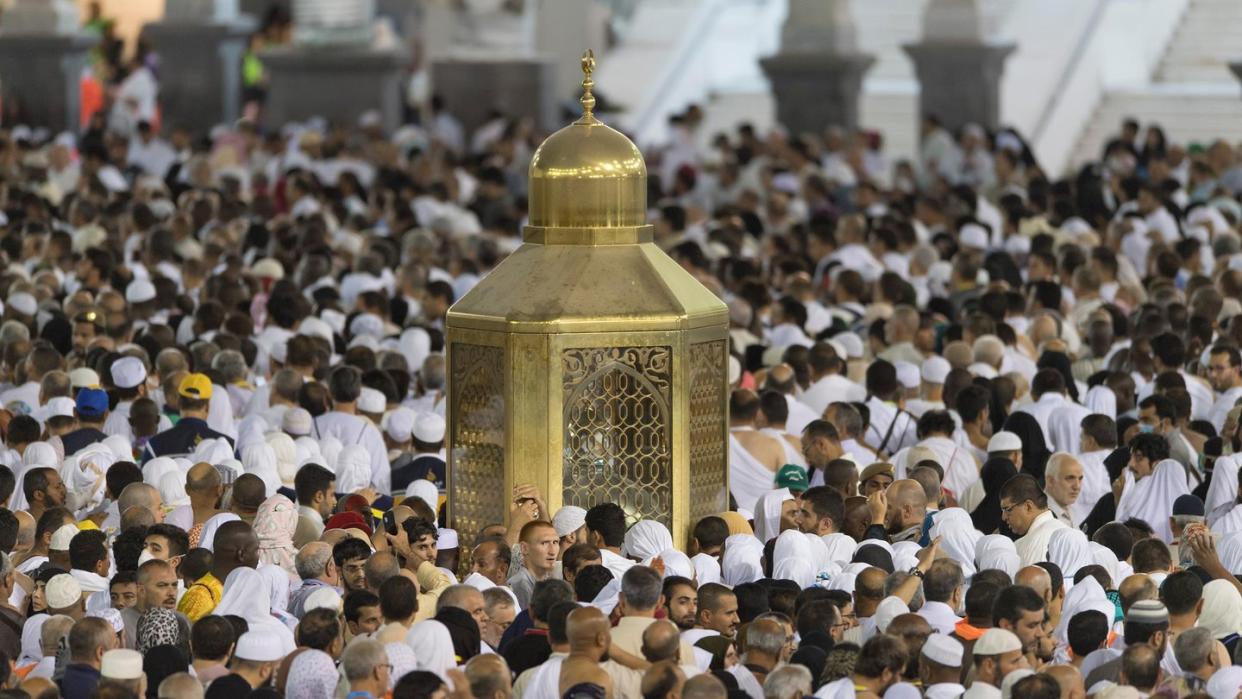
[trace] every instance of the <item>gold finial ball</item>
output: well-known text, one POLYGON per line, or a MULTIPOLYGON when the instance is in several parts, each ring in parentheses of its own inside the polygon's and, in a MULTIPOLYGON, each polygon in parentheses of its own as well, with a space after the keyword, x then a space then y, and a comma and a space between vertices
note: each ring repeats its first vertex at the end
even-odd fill
POLYGON ((594 83, 591 77, 595 67, 594 53, 589 50, 582 57, 584 114, 582 118, 551 135, 534 154, 529 171, 530 184, 529 219, 531 226, 592 228, 641 226, 646 224, 646 166, 641 152, 627 137, 596 119, 592 113, 596 98, 591 93, 594 83))

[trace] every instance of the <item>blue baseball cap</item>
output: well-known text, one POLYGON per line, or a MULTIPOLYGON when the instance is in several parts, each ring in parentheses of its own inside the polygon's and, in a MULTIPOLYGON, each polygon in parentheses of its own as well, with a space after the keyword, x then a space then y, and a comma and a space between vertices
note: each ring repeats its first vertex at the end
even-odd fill
POLYGON ((101 389, 83 388, 77 395, 75 408, 77 413, 82 417, 93 418, 99 417, 105 414, 108 408, 108 397, 106 392, 101 389))

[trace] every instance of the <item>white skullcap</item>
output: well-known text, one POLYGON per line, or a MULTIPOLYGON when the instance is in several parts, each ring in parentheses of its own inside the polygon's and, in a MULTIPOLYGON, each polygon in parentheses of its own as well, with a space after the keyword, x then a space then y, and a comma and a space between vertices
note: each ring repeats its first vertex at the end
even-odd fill
MULTIPOLYGON (((321 312, 320 317, 327 328, 334 332, 343 334, 345 327, 346 316, 342 312, 332 309, 326 309, 321 312)), ((306 324, 304 319, 303 326, 306 324)))
POLYGON ((68 551, 72 540, 81 531, 73 524, 64 524, 53 533, 49 547, 53 551, 68 551))
POLYGON ((440 550, 450 549, 459 547, 459 537, 456 529, 439 528, 437 532, 437 549, 440 550))
POLYGON ((861 358, 864 353, 864 345, 862 339, 855 333, 849 332, 835 334, 832 339, 838 342, 845 348, 847 359, 861 358))
POLYGON ((66 609, 75 605, 81 600, 82 591, 78 581, 68 574, 59 574, 50 579, 45 587, 45 599, 50 610, 66 609))
POLYGON ((234 656, 240 659, 258 662, 273 662, 281 660, 284 656, 281 638, 273 632, 260 628, 243 633, 237 642, 234 656))
POLYGON ((568 505, 560 508, 551 520, 558 537, 563 537, 581 528, 585 523, 586 510, 576 506, 568 505))
POLYGON ((920 368, 911 363, 903 361, 898 361, 894 364, 899 382, 905 389, 914 389, 919 387, 920 383, 920 368))
POLYGON ((304 612, 309 612, 314 609, 323 608, 331 610, 339 613, 343 608, 343 601, 341 596, 329 586, 325 586, 320 587, 308 596, 304 604, 304 612))
POLYGON ((326 322, 313 316, 302 319, 298 329, 298 334, 309 337, 319 337, 326 340, 330 345, 334 340, 332 327, 326 322))
POLYGON ((1020 451, 1022 448, 1022 443, 1021 439, 1017 434, 1007 431, 1002 431, 994 434, 990 439, 987 446, 988 453, 1020 451))
POLYGON ((407 487, 405 495, 407 499, 414 497, 421 499, 431 508, 433 512, 438 510, 438 489, 434 483, 425 479, 414 479, 407 487))
POLYGON ((409 441, 412 435, 417 415, 412 409, 402 406, 385 416, 385 430, 389 437, 395 441, 403 443, 409 441))
POLYGON ((445 419, 434 413, 424 413, 417 417, 413 425, 413 437, 421 442, 432 444, 442 441, 445 435, 446 426, 445 419))
POLYGON ((125 626, 124 621, 119 611, 111 607, 101 608, 103 609, 88 610, 85 616, 100 618, 108 622, 116 633, 120 633, 124 631, 125 626))
POLYGON ((382 338, 384 335, 384 324, 382 319, 377 315, 373 313, 362 313, 357 316, 350 322, 349 327, 350 335, 355 337, 362 335, 370 336, 374 338, 382 338))
POLYGON ((893 619, 900 615, 909 613, 909 608, 901 599, 893 596, 890 596, 883 599, 877 608, 874 615, 876 622, 876 627, 881 633, 885 632, 893 619))
POLYGON ((308 411, 303 408, 297 407, 286 410, 282 417, 281 426, 282 431, 297 437, 306 436, 310 434, 312 428, 313 420, 308 411))
POLYGON ((118 680, 131 680, 140 678, 143 674, 143 655, 134 649, 111 649, 104 653, 101 660, 100 673, 102 678, 118 680))
POLYGON ((930 384, 943 384, 951 370, 951 365, 947 360, 940 356, 932 356, 924 360, 921 371, 921 376, 922 380, 930 384))
POLYGON ((75 389, 82 388, 97 388, 100 384, 99 374, 90 368, 80 367, 69 372, 69 378, 71 383, 71 387, 75 389))
POLYGON ((58 396, 49 400, 46 405, 49 417, 54 416, 61 416, 72 417, 76 406, 75 401, 71 398, 63 396, 58 396))
POLYGON ((383 393, 376 389, 368 387, 363 387, 357 402, 357 410, 369 413, 383 413, 386 407, 386 399, 383 393))
POLYGON ((38 310, 38 303, 34 296, 29 293, 23 292, 19 292, 9 296, 6 302, 6 307, 27 316, 34 316, 38 310))
POLYGON ((959 242, 961 247, 982 250, 988 249, 988 233, 981 225, 973 223, 969 223, 962 226, 959 232, 959 242))
POLYGON ((923 646, 922 653, 930 660, 946 667, 961 667, 964 649, 960 642, 943 634, 936 633, 929 636, 923 646))
POLYGON ((284 269, 280 262, 272 258, 263 258, 252 265, 251 271, 254 276, 262 278, 270 278, 276 280, 280 280, 284 278, 284 269))
POLYGON ((119 359, 112 365, 111 372, 113 383, 118 387, 124 389, 132 389, 142 384, 147 379, 147 372, 141 360, 130 355, 119 359))
POLYGON ((156 289, 151 281, 143 278, 133 280, 126 288, 125 291, 125 298, 128 303, 133 304, 144 303, 156 299, 156 289))
POLYGON ((985 656, 997 655, 1022 649, 1022 643, 1014 633, 1005 629, 990 628, 977 641, 972 650, 972 655, 985 656))
POLYGON ((1233 699, 1242 688, 1242 667, 1231 665, 1217 670, 1208 681, 1206 689, 1208 694, 1214 699, 1233 699))

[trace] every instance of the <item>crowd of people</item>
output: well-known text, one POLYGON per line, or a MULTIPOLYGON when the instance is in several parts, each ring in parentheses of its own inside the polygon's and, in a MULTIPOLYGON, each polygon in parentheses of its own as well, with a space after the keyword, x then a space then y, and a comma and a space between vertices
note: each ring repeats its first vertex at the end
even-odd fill
POLYGON ((890 163, 878 133, 761 134, 749 126, 706 139, 697 107, 673 118, 671 144, 648 152, 650 216, 657 244, 729 305, 729 510, 694 522, 688 541, 609 502, 550 511, 537 487, 517 485, 506 521, 463 532, 447 521, 445 319, 448 308, 521 243, 530 157, 545 133, 501 113, 469 133, 438 100, 427 121, 386 133, 372 117, 350 126, 312 120, 267 132, 244 120, 200 136, 145 120, 94 119, 82 133, 49 134, 23 125, 0 132, 0 657, 0 698, 564 699, 1010 698, 1239 697, 1242 689, 1242 431, 1242 202, 1242 153, 1229 143, 1169 144, 1158 126, 1128 121, 1098 159, 1067 178, 1043 171, 1018 132, 924 122, 919 157, 890 163))

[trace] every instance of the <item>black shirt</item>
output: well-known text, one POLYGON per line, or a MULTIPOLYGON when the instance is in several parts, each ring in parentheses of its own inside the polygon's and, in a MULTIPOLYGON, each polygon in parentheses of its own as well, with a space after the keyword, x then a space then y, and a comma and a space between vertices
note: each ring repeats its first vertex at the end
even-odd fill
POLYGON ((94 443, 102 442, 108 435, 97 429, 88 426, 80 428, 71 432, 61 435, 61 441, 64 448, 64 455, 69 456, 75 454, 82 449, 94 443))
POLYGON ((445 469, 445 461, 435 454, 415 454, 400 457, 392 463, 391 482, 392 492, 403 492, 410 483, 422 479, 432 481, 440 491, 446 488, 445 469))
POLYGON ((142 459, 144 463, 157 456, 182 455, 191 453, 201 441, 208 439, 223 438, 232 446, 234 441, 225 435, 212 430, 204 420, 198 418, 182 417, 174 427, 157 434, 149 440, 142 459))

